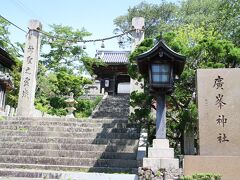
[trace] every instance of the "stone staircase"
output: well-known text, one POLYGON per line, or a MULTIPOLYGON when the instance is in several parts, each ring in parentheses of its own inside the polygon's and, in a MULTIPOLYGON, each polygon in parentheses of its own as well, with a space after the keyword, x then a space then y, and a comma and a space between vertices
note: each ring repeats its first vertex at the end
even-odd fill
POLYGON ((95 118, 127 118, 129 113, 129 102, 130 98, 129 95, 127 95, 123 94, 123 95, 112 96, 108 96, 104 99, 101 102, 101 104, 93 114, 92 117, 95 118))
MULTIPOLYGON (((13 117, 0 121, 0 177, 13 177, 36 178, 43 178, 58 179, 62 178, 64 172, 94 172, 117 173, 137 173, 138 162, 136 160, 139 136, 140 135, 138 126, 134 124, 130 124, 124 117, 121 118, 103 119, 96 118, 92 119, 77 119, 55 118, 33 118, 13 117)), ((104 114, 98 113, 99 116, 104 114)), ((114 96, 110 98, 116 99, 114 96)))

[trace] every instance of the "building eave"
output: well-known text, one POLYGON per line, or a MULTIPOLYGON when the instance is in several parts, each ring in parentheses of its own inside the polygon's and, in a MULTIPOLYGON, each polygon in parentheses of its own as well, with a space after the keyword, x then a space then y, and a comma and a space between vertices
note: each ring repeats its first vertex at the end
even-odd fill
POLYGON ((0 48, 0 63, 4 66, 10 69, 12 69, 12 66, 16 64, 16 63, 13 59, 4 49, 0 48))

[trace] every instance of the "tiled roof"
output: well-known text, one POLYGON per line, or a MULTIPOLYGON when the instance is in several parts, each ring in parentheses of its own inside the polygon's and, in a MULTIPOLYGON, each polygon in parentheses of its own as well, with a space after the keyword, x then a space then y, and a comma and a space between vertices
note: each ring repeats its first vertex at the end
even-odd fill
POLYGON ((130 53, 130 51, 109 51, 99 50, 98 52, 97 50, 95 57, 99 59, 100 59, 104 60, 102 61, 108 64, 126 64, 130 61, 128 61, 128 57, 130 53))

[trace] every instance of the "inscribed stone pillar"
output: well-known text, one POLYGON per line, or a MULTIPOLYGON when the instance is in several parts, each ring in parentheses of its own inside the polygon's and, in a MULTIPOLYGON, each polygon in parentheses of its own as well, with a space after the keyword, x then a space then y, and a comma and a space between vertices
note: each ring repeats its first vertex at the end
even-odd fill
POLYGON ((199 132, 199 144, 200 154, 197 156, 184 156, 184 175, 191 175, 197 173, 204 173, 209 172, 222 175, 221 180, 232 180, 239 179, 240 175, 240 130, 240 113, 239 109, 240 105, 240 83, 239 79, 240 73, 240 68, 228 68, 224 69, 197 69, 197 86, 198 108, 198 112, 199 120, 198 124, 199 132))
MULTIPOLYGON (((132 20, 132 25, 134 29, 135 27, 136 31, 134 31, 132 35, 134 38, 134 40, 132 44, 132 53, 138 45, 144 40, 144 33, 143 28, 144 30, 144 20, 145 22, 144 18, 140 17, 134 17, 132 20)), ((130 93, 131 93, 136 90, 140 92, 143 92, 143 89, 141 87, 139 82, 133 79, 130 79, 130 93)), ((133 108, 131 106, 130 108, 130 112, 133 112, 133 108)), ((142 81, 141 83, 143 83, 142 81)))
POLYGON ((145 21, 143 17, 134 17, 132 20, 132 25, 135 30, 132 35, 134 38, 134 40, 132 46, 132 51, 134 51, 137 46, 144 40, 144 33, 143 28, 144 30, 144 25, 145 21))
POLYGON ((199 129, 200 155, 206 155, 229 156, 240 156, 240 139, 239 141, 240 133, 240 120, 239 122, 240 113, 239 109, 240 105, 240 82, 238 78, 240 75, 240 68, 234 68, 232 69, 198 69, 197 72, 198 105, 199 123, 199 129))
POLYGON ((27 38, 24 53, 24 57, 22 69, 20 88, 19 92, 17 116, 22 116, 29 117, 34 116, 34 104, 36 85, 37 74, 38 68, 39 53, 40 47, 40 35, 38 30, 42 30, 42 26, 40 22, 36 20, 31 20, 29 23, 29 31, 27 35, 27 38))

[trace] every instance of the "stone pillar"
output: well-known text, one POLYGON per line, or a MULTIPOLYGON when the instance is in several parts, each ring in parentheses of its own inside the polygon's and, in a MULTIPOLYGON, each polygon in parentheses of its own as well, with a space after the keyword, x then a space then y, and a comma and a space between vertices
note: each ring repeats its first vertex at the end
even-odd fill
POLYGON ((29 23, 29 33, 27 34, 27 38, 24 53, 24 59, 22 69, 20 88, 19 92, 18 103, 18 107, 17 116, 21 116, 30 117, 34 116, 34 110, 35 112, 34 104, 36 85, 37 74, 38 68, 39 55, 40 45, 40 35, 38 31, 36 30, 41 30, 42 26, 40 22, 36 20, 31 20, 29 23))
POLYGON ((10 110, 9 116, 12 117, 15 115, 15 108, 11 107, 10 110))
POLYGON ((225 69, 198 69, 196 75, 198 115, 198 124, 199 146, 199 154, 196 156, 184 156, 184 175, 188 176, 193 174, 200 173, 209 172, 221 175, 221 180, 237 180, 240 176, 240 130, 240 113, 239 109, 240 105, 240 85, 238 77, 240 77, 240 68, 227 68, 225 69))
POLYGON ((5 108, 5 115, 8 116, 9 116, 10 110, 11 109, 10 105, 6 105, 5 108))
POLYGON ((102 85, 103 87, 103 85, 102 81, 104 80, 100 79, 100 94, 102 94, 103 89, 102 85))
POLYGON ((113 83, 111 87, 113 88, 113 96, 117 95, 116 94, 116 89, 115 91, 116 85, 116 75, 114 73, 113 78, 113 82, 112 80, 113 83))
POLYGON ((185 131, 184 134, 184 155, 193 155, 195 154, 194 139, 194 131, 193 129, 189 129, 185 131))
POLYGON ((0 108, 3 109, 4 109, 4 103, 3 105, 4 101, 4 89, 2 85, 0 85, 0 108))
POLYGON ((166 139, 166 107, 165 94, 161 94, 158 98, 157 96, 157 104, 156 121, 156 139, 166 139))
POLYGON ((147 167, 150 168, 155 171, 160 169, 163 168, 167 170, 175 169, 175 170, 179 169, 179 160, 174 158, 174 149, 169 147, 169 141, 166 137, 166 99, 165 94, 160 94, 157 98, 157 104, 156 125, 156 139, 153 140, 153 147, 148 148, 148 158, 144 158, 143 161, 143 167, 147 167))
POLYGON ((4 89, 2 93, 3 93, 2 98, 2 107, 6 106, 5 105, 6 97, 6 89, 4 89))
POLYGON ((145 21, 143 17, 134 17, 132 20, 132 26, 135 30, 132 35, 134 38, 134 40, 132 44, 132 51, 134 51, 134 50, 144 39, 144 27, 145 21))
MULTIPOLYGON (((134 40, 132 44, 132 52, 134 51, 138 44, 139 45, 144 39, 144 33, 143 28, 144 30, 144 25, 145 21, 143 17, 134 17, 132 20, 132 25, 134 29, 135 27, 136 31, 134 31, 132 35, 134 38, 134 40)), ((143 89, 141 87, 139 82, 133 79, 130 79, 130 94, 134 91, 136 90, 140 92, 143 92, 143 89)), ((130 113, 133 112, 133 108, 130 107, 130 113)), ((142 81, 141 83, 143 83, 142 81)))

